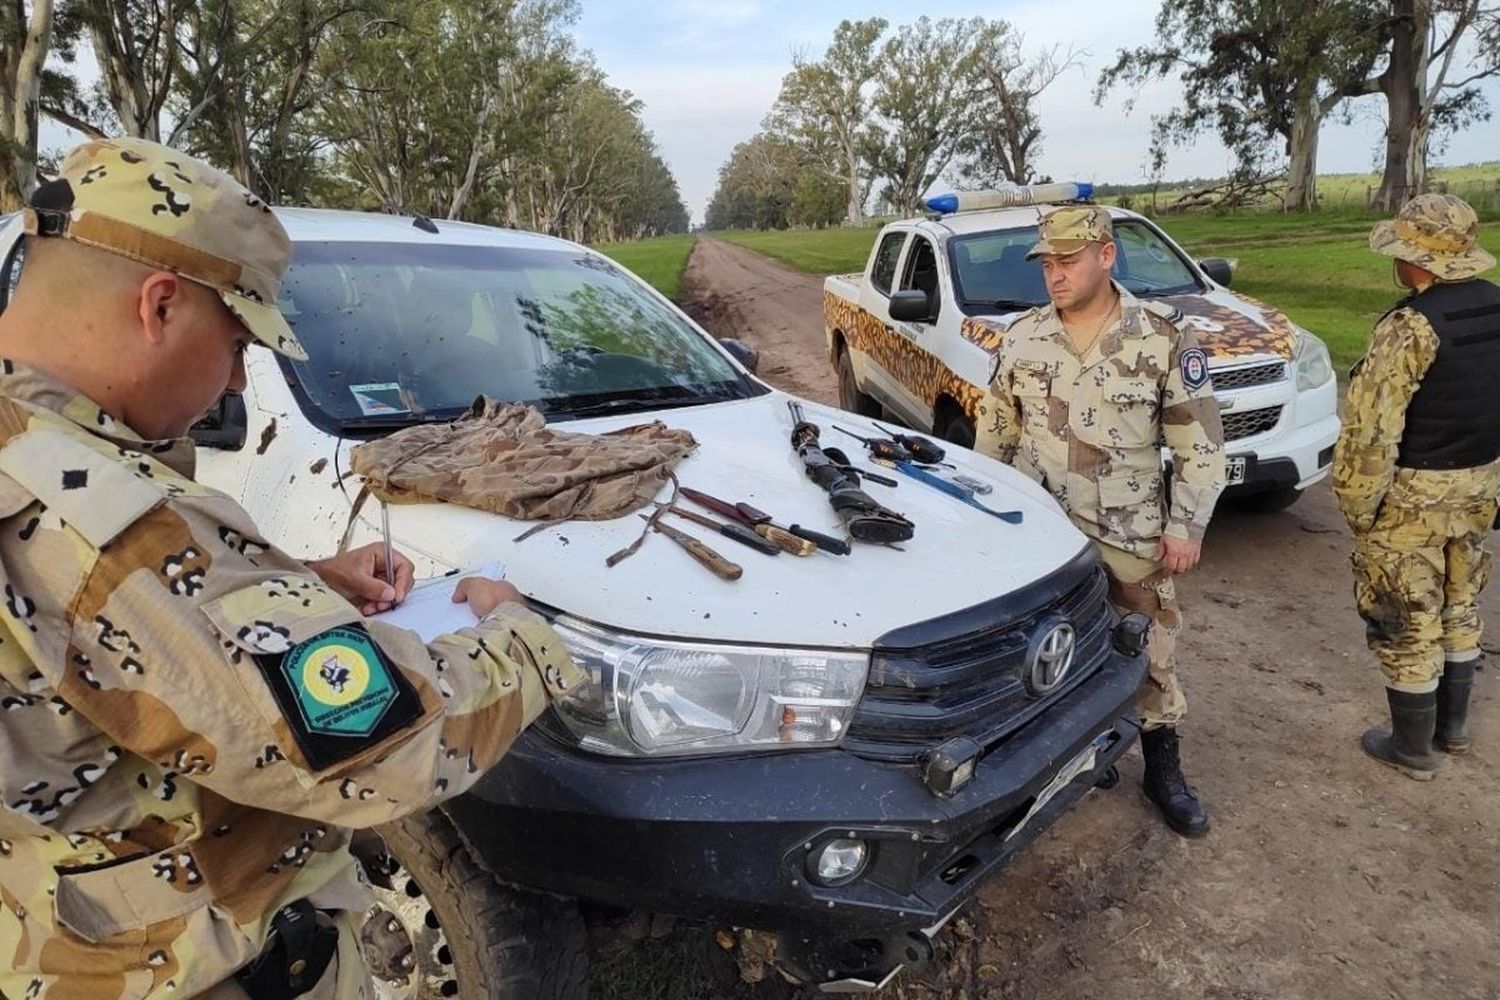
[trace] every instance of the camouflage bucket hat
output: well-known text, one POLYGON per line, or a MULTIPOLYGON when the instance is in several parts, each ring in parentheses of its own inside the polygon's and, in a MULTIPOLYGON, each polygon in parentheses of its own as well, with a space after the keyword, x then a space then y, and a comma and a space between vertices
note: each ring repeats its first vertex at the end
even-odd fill
POLYGON ((1377 253, 1407 261, 1425 269, 1441 279, 1460 280, 1472 277, 1495 266, 1497 260, 1478 245, 1479 224, 1476 213, 1466 202, 1455 196, 1443 194, 1425 194, 1412 199, 1400 211, 1395 219, 1378 223, 1370 235, 1370 249, 1377 253))
POLYGON ((1044 254, 1068 256, 1079 252, 1091 243, 1105 244, 1113 241, 1113 226, 1108 210, 1100 206, 1085 205, 1057 207, 1041 217, 1038 224, 1040 240, 1027 251, 1026 258, 1031 259, 1044 254))
POLYGON ((38 236, 67 238, 174 273, 217 291, 228 308, 261 343, 297 361, 308 358, 276 304, 281 282, 291 257, 291 244, 283 226, 266 203, 223 172, 171 148, 142 139, 120 138, 88 141, 72 150, 62 162, 57 178, 39 186, 26 213, 26 232, 38 236))

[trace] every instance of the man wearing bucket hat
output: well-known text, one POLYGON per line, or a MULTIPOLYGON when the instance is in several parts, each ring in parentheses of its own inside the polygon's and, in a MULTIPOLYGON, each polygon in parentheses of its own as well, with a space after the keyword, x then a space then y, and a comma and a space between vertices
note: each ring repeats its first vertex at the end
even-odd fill
POLYGON ((1117 250, 1109 211, 1095 205, 1059 206, 1040 218, 1040 240, 1027 255, 1041 258, 1051 305, 1024 314, 1007 329, 980 413, 976 448, 1017 467, 1047 488, 1084 533, 1094 539, 1109 578, 1110 600, 1123 611, 1149 614, 1149 672, 1138 699, 1145 764, 1145 791, 1174 830, 1188 837, 1208 832, 1209 816, 1182 774, 1176 726, 1185 715, 1186 701, 1176 675, 1174 649, 1183 625, 1173 578, 1198 564, 1203 536, 1225 479, 1221 421, 1211 388, 1206 356, 1189 330, 1176 325, 1175 309, 1137 298, 1109 278, 1117 250), (1174 457, 1170 497, 1163 482, 1160 446, 1164 441, 1174 457))
POLYGON ((1366 731, 1361 744, 1368 755, 1417 779, 1432 779, 1443 758, 1434 749, 1455 755, 1469 752, 1468 704, 1480 651, 1481 625, 1476 602, 1488 579, 1487 537, 1495 521, 1500 484, 1500 409, 1493 394, 1500 381, 1500 288, 1477 277, 1496 263, 1478 244, 1478 220, 1472 208, 1454 195, 1426 194, 1409 201, 1394 220, 1377 224, 1369 238, 1372 251, 1392 257, 1396 283, 1412 292, 1376 323, 1366 354, 1352 372, 1343 427, 1332 468, 1336 497, 1354 535, 1355 602, 1367 628, 1367 641, 1383 667, 1392 727, 1366 731))
MULTIPOLYGON (((476 610, 476 625, 426 644, 416 635, 364 616, 401 599, 411 582, 411 562, 400 559, 393 587, 377 546, 307 565, 277 550, 232 500, 193 481, 194 446, 182 436, 222 393, 244 387, 243 349, 255 341, 292 358, 306 357, 275 304, 291 245, 271 210, 225 174, 156 143, 126 139, 90 141, 67 155, 57 179, 40 186, 27 213, 27 259, 18 287, 0 318, 0 685, 0 955, 0 992, 9 997, 315 997, 351 1000, 372 990, 358 945, 371 896, 349 847, 349 829, 388 822, 464 790, 503 754, 520 730, 581 676, 556 635, 503 582, 466 580, 454 594, 476 610)), ((373 971, 404 978, 403 967, 373 971)))

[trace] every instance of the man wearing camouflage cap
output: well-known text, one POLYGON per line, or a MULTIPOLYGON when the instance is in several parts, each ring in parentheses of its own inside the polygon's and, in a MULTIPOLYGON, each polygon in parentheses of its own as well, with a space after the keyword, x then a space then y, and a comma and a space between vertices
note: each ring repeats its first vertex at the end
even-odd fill
POLYGON ((1336 448, 1332 477, 1338 502, 1354 534, 1355 601, 1384 674, 1393 727, 1365 732, 1362 743, 1365 753, 1418 779, 1431 779, 1443 759, 1434 749, 1457 755, 1470 750, 1467 720, 1469 697, 1480 652, 1481 624, 1476 604, 1489 576, 1488 535, 1495 520, 1500 484, 1500 409, 1494 398, 1500 379, 1500 288, 1476 276, 1494 266, 1496 259, 1478 246, 1478 220, 1470 205, 1451 195, 1429 194, 1412 199, 1393 220, 1374 227, 1370 249, 1393 258, 1395 281, 1412 292, 1376 324, 1366 354, 1352 372, 1342 432, 1336 448))
POLYGON ((468 579, 454 593, 476 611, 476 625, 431 642, 367 616, 401 600, 412 581, 409 560, 388 568, 377 546, 306 565, 277 550, 231 499, 194 482, 189 426, 245 379, 242 352, 255 340, 293 358, 306 356, 275 305, 291 244, 271 210, 225 174, 159 144, 126 139, 90 142, 73 151, 27 212, 26 269, 0 321, 0 731, 6 762, 0 777, 0 991, 11 998, 320 997, 350 1000, 371 991, 358 945, 369 893, 349 846, 349 829, 387 822, 463 791, 502 755, 521 729, 580 676, 557 636, 504 582, 468 579))
POLYGON ((1109 578, 1110 600, 1123 611, 1149 614, 1149 673, 1139 697, 1146 792, 1174 830, 1186 836, 1200 836, 1210 829, 1207 813, 1182 774, 1176 726, 1187 708, 1175 671, 1174 648, 1182 626, 1173 578, 1198 564, 1203 536, 1226 477, 1221 425, 1204 354, 1190 330, 1177 326, 1175 309, 1139 299, 1109 278, 1117 253, 1109 211, 1099 206, 1056 207, 1040 219, 1040 240, 1027 254, 1041 259, 1051 305, 1026 312, 1006 330, 980 416, 976 448, 1017 467, 1047 488, 1083 532, 1095 540, 1109 578), (1174 456, 1170 496, 1164 484, 1160 448, 1163 441, 1174 456))

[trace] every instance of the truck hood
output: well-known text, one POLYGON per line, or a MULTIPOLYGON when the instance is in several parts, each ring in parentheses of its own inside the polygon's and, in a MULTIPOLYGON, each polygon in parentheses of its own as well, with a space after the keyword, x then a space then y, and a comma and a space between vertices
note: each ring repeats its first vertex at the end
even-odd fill
MULTIPOLYGON (((1211 368, 1258 358, 1292 359, 1299 333, 1284 313, 1249 297, 1216 286, 1206 293, 1166 296, 1158 300, 1174 307, 1182 313, 1182 323, 1194 331, 1201 346, 1209 356, 1211 368)), ((1002 332, 1022 313, 1015 312, 994 317, 995 323, 988 317, 973 317, 963 323, 963 336, 992 354, 999 350, 1002 332)))
MULTIPOLYGON (((390 515, 395 544, 416 558, 420 576, 494 560, 505 563, 512 583, 537 602, 614 629, 657 636, 770 645, 867 648, 886 631, 950 613, 1021 589, 1061 567, 1088 543, 1045 492, 1019 472, 954 446, 948 457, 962 471, 994 484, 984 502, 997 509, 1022 511, 1025 522, 1013 526, 889 469, 878 470, 900 481, 898 489, 867 483, 866 492, 915 521, 915 537, 901 549, 855 543, 852 555, 768 556, 672 515, 668 523, 705 541, 745 570, 740 580, 726 583, 703 568, 671 540, 654 532, 635 555, 608 569, 604 560, 636 538, 645 523, 636 515, 610 521, 561 523, 516 542, 515 538, 535 525, 449 504, 392 505, 390 515)), ((796 524, 835 535, 843 534, 825 493, 807 478, 789 443, 791 420, 783 393, 774 392, 756 398, 664 412, 662 422, 691 431, 700 447, 676 469, 681 483, 727 500, 750 502, 785 525, 796 524)), ((831 429, 834 423, 868 434, 877 433, 864 417, 804 403, 807 418, 821 425, 824 447, 841 447, 863 467, 863 446, 831 429)), ((653 418, 647 414, 566 423, 567 430, 603 432, 653 418)), ((356 527, 355 544, 379 539, 378 512, 372 502, 356 527)))

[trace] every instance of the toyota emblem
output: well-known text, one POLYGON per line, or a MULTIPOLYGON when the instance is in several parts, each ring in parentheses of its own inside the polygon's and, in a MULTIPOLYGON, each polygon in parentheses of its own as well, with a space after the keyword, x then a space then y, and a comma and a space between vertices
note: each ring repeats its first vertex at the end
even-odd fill
POLYGON ((1047 693, 1058 687, 1066 678, 1072 666, 1076 649, 1076 633, 1072 625, 1066 622, 1057 622, 1038 630, 1039 638, 1033 641, 1028 657, 1026 675, 1026 685, 1031 694, 1039 696, 1047 693))

